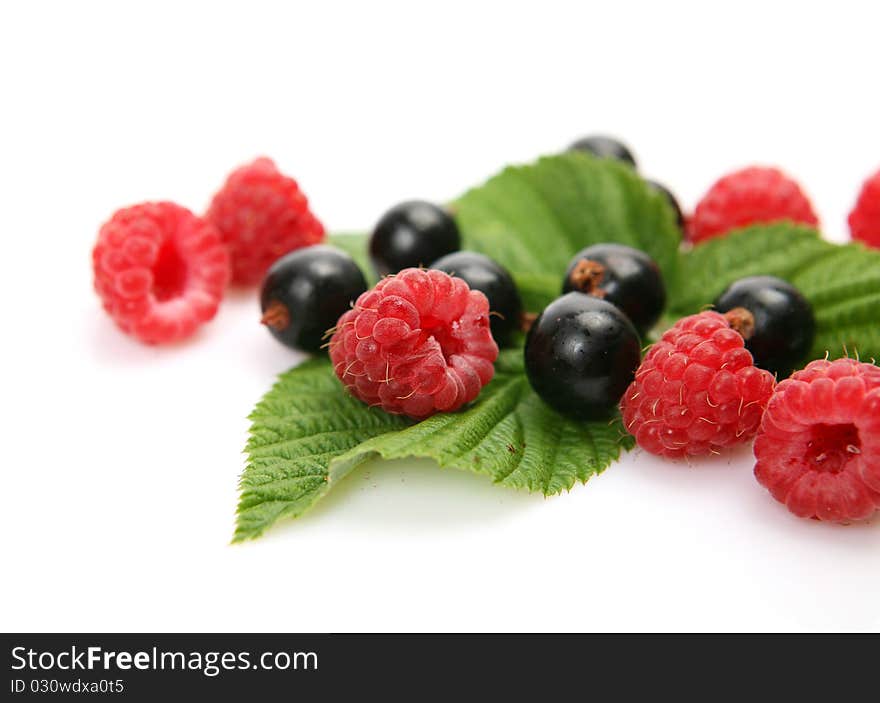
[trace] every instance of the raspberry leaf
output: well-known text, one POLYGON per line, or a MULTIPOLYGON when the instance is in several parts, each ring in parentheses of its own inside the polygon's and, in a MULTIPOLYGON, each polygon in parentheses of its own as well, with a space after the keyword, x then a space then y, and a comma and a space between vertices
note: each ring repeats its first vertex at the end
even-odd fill
POLYGON ((772 275, 785 279, 797 287, 812 304, 817 324, 816 337, 809 358, 822 358, 827 351, 832 358, 857 354, 864 358, 880 358, 880 329, 875 321, 880 305, 880 251, 867 249, 859 244, 837 245, 822 239, 818 231, 809 227, 784 222, 750 227, 699 244, 682 256, 682 269, 678 287, 673 291, 671 309, 677 315, 690 314, 710 304, 732 282, 745 276, 772 275))
POLYGON ((786 223, 776 223, 750 227, 719 237, 704 241, 682 256, 682 269, 678 287, 672 290, 670 309, 677 316, 691 314, 710 304, 729 285, 740 278, 756 275, 773 275, 788 280, 801 268, 818 259, 832 246, 822 240, 818 232, 811 227, 786 223))
POLYGON ((463 238, 463 247, 485 253, 509 269, 524 292, 527 308, 537 311, 559 295, 566 266, 577 251, 592 244, 607 242, 622 243, 647 252, 659 264, 668 287, 674 286, 677 276, 680 231, 676 225, 674 212, 665 197, 649 186, 631 168, 611 160, 594 158, 579 151, 541 158, 531 165, 508 167, 481 186, 469 191, 452 204, 463 238))
POLYGON ((280 517, 297 517, 328 491, 329 462, 341 453, 376 435, 402 428, 408 424, 406 420, 365 406, 344 392, 327 359, 315 359, 304 363, 283 374, 250 415, 252 423, 246 449, 248 462, 240 481, 240 497, 234 541, 256 537, 280 517))
POLYGON ((620 455, 621 448, 632 448, 632 438, 624 432, 619 420, 585 423, 567 419, 545 405, 531 389, 524 374, 522 353, 517 349, 502 352, 496 365, 496 375, 469 409, 456 413, 440 413, 400 431, 376 436, 351 449, 331 462, 333 470, 343 475, 352 467, 370 458, 396 459, 414 457, 434 459, 440 466, 468 470, 489 476, 495 483, 550 495, 567 490, 601 472, 620 455))
POLYGON ((241 491, 234 542, 257 537, 279 518, 300 516, 359 464, 374 458, 421 457, 435 459, 440 466, 464 469, 488 476, 498 484, 548 494, 558 493, 603 471, 633 440, 623 430, 620 421, 583 423, 567 420, 543 404, 529 386, 523 372, 522 351, 509 349, 498 358, 495 377, 465 412, 439 414, 417 424, 368 407, 344 393, 327 360, 311 360, 283 374, 251 415, 252 424, 247 448, 248 462, 240 482, 241 491))

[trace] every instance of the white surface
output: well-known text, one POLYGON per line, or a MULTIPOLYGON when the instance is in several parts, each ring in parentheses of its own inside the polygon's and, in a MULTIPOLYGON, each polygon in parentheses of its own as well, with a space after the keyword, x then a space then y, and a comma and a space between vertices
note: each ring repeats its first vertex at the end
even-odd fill
POLYGON ((859 184, 880 162, 880 98, 876 90, 876 4, 839 2, 813 11, 800 3, 599 3, 439 3, 263 4, 97 3, 6 3, 0 11, 0 212, 2 225, 3 413, 0 627, 10 630, 876 629, 880 622, 880 522, 843 528, 794 519, 752 479, 749 449, 688 468, 634 453, 587 486, 548 500, 492 486, 486 479, 421 462, 372 465, 354 474, 305 519, 281 524, 257 542, 229 547, 248 411, 293 357, 257 326, 253 293, 231 294, 217 319, 190 343, 167 349, 145 348, 116 332, 91 291, 90 249, 99 224, 119 205, 166 197, 200 210, 231 167, 265 152, 299 179, 331 230, 367 228, 388 205, 412 195, 444 201, 511 161, 527 161, 594 130, 618 133, 634 146, 645 173, 667 182, 689 206, 723 171, 752 162, 779 163, 798 176, 812 195, 831 236, 840 238, 859 184))

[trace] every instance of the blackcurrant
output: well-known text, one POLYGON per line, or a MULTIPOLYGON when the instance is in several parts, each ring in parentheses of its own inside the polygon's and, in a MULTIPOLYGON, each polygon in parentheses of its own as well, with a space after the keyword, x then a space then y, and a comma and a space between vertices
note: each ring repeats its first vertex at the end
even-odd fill
POLYGON ((369 244, 369 254, 376 272, 381 276, 397 272, 405 268, 425 266, 445 255, 458 250, 460 246, 460 236, 458 228, 452 216, 439 206, 423 201, 408 201, 395 206, 386 212, 373 230, 369 244))
POLYGON ((589 153, 597 157, 614 159, 629 164, 631 167, 636 168, 636 160, 631 150, 621 142, 613 138, 603 135, 590 135, 576 141, 569 146, 570 151, 581 151, 589 153))
POLYGON ((815 321, 811 305, 803 295, 791 284, 779 278, 771 276, 752 276, 735 281, 715 300, 714 307, 721 313, 736 308, 743 308, 751 312, 754 319, 754 328, 744 333, 746 347, 752 354, 755 365, 776 374, 780 378, 788 376, 805 358, 812 346, 815 332, 815 321))
POLYGON ((597 419, 610 415, 631 381, 640 362, 640 342, 638 334, 627 316, 615 306, 596 297, 574 292, 560 297, 543 310, 530 329, 525 344, 525 368, 530 385, 546 403, 557 410, 576 419, 597 419))
POLYGON ((646 179, 645 181, 647 185, 664 196, 673 210, 677 226, 682 230, 684 226, 684 218, 683 213, 677 199, 671 191, 664 185, 654 180, 646 179))
POLYGON ((493 336, 498 344, 503 346, 509 343, 513 332, 518 329, 522 312, 522 302, 516 285, 508 271, 489 257, 472 251, 459 251, 445 256, 432 263, 430 268, 440 270, 463 279, 471 289, 475 289, 484 293, 488 299, 491 313, 490 323, 493 336))
POLYGON ((580 251, 571 261, 566 272, 562 293, 576 291, 597 296, 621 309, 642 334, 651 329, 660 317, 666 302, 666 294, 662 275, 655 261, 644 252, 621 244, 604 243, 590 246, 580 251))
POLYGON ((317 353, 325 342, 325 332, 335 326, 338 319, 367 287, 363 274, 353 259, 343 251, 326 245, 316 245, 293 251, 278 260, 272 265, 263 281, 260 298, 263 315, 262 320, 274 337, 286 345, 297 349, 317 353))

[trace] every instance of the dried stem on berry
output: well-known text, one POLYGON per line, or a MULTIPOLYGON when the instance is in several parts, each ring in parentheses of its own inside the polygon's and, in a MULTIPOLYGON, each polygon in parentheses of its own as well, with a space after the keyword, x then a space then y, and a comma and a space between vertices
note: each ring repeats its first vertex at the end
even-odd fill
POLYGON ((570 282, 574 287, 578 291, 598 297, 604 297, 605 293, 599 286, 603 279, 605 272, 605 268, 601 263, 584 258, 577 262, 569 277, 570 282))
POLYGON ((732 328, 742 336, 744 340, 750 339, 754 333, 755 329, 755 320, 753 314, 745 308, 739 307, 730 310, 723 315, 732 328))
POLYGON ((290 325, 290 316, 287 307, 278 301, 273 301, 267 307, 261 319, 261 323, 277 331, 283 331, 290 325))

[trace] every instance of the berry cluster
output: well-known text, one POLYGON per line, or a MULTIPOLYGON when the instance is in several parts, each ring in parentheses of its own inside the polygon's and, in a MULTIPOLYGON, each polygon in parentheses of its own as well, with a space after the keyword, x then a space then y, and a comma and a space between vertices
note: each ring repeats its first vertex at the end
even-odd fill
POLYGON ((864 182, 856 203, 848 218, 852 238, 869 246, 880 248, 880 171, 877 172, 864 182))
POLYGON ((759 167, 748 167, 724 176, 715 183, 697 204, 688 226, 688 238, 695 243, 724 234, 733 229, 751 224, 785 220, 816 226, 819 222, 811 203, 798 184, 778 169, 759 167))
POLYGON ((214 317, 229 279, 229 256, 216 231, 211 225, 188 210, 168 201, 137 205, 119 210, 101 227, 93 253, 94 285, 105 309, 123 331, 148 344, 178 341, 192 334, 197 327, 214 317))
MULTIPOLYGON (((661 320, 667 301, 662 271, 647 253, 616 243, 597 243, 576 253, 561 276, 561 295, 538 314, 526 313, 513 276, 498 263, 481 253, 460 250, 462 238, 454 217, 442 207, 419 199, 395 205, 379 219, 369 239, 369 257, 379 281, 372 289, 351 255, 323 243, 324 231, 295 180, 281 173, 270 159, 261 158, 232 172, 202 218, 171 202, 146 203, 118 210, 101 229, 93 253, 95 287, 107 311, 122 330, 151 345, 184 339, 215 315, 229 281, 243 286, 261 281, 262 324, 284 345, 311 353, 328 351, 336 376, 351 394, 368 405, 421 420, 439 412, 453 412, 474 401, 493 376, 500 345, 513 345, 524 333, 525 372, 532 389, 547 405, 576 420, 612 418, 619 410, 625 426, 644 450, 670 459, 706 455, 755 438, 756 478, 796 515, 840 522, 867 518, 880 506, 880 387, 880 368, 852 360, 814 361, 798 372, 814 343, 815 322, 810 303, 792 284, 770 276, 753 276, 733 282, 708 310, 680 319, 663 331, 641 359, 642 342, 661 320)), ((666 199, 682 234, 694 244, 746 225, 784 219, 816 226, 818 218, 800 186, 776 168, 749 167, 724 176, 713 185, 687 218, 668 188, 650 179, 644 182, 666 199)), ((865 183, 849 219, 853 238, 880 247, 880 171, 865 183)), ((576 141, 570 148, 637 169, 632 150, 613 138, 595 135, 576 141)))
POLYGON ((759 482, 797 516, 842 522, 869 518, 880 505, 880 367, 845 358, 833 361, 815 360, 779 384, 764 415, 754 449, 757 460, 755 474, 759 482))
POLYGON ((750 313, 740 307, 725 314, 709 311, 684 318, 664 333, 659 341, 651 347, 623 398, 621 405, 624 423, 642 448, 656 454, 673 458, 707 454, 744 441, 755 435, 774 386, 774 375, 754 366, 751 354, 745 349, 743 335, 739 330, 753 324, 750 313))
POLYGON ((491 380, 499 350, 490 331, 488 298, 479 291, 470 289, 463 280, 441 271, 408 268, 381 280, 371 291, 362 294, 351 309, 340 317, 329 347, 336 375, 353 394, 365 403, 382 407, 385 411, 421 419, 440 411, 454 411, 476 398, 483 386, 491 380))
POLYGON ((324 237, 324 227, 309 210, 307 201, 296 181, 279 172, 273 161, 267 158, 259 159, 232 172, 221 189, 215 195, 205 216, 216 228, 229 248, 232 262, 232 282, 241 285, 258 284, 271 264, 280 257, 296 249, 321 242, 324 237))

